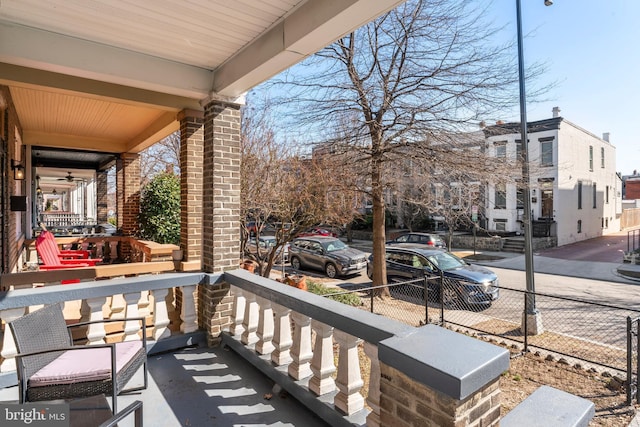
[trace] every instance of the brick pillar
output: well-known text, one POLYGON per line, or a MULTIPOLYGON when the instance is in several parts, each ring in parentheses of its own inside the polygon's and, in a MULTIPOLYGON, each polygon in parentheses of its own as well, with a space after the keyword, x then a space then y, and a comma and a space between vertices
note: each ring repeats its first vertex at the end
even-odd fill
POLYGON ((181 228, 180 245, 184 252, 184 262, 200 261, 202 244, 203 166, 204 130, 204 113, 196 111, 183 111, 178 116, 180 123, 180 176, 181 198, 181 228))
POLYGON ((380 342, 378 348, 380 364, 380 426, 408 427, 413 426, 463 427, 498 426, 500 421, 500 400, 499 377, 509 366, 509 354, 507 350, 479 340, 468 337, 434 325, 426 325, 405 336, 395 336, 380 342))
POLYGON ((203 220, 202 233, 203 239, 202 258, 204 272, 220 272, 238 267, 240 256, 240 158, 240 105, 218 101, 213 101, 205 107, 204 138, 203 189, 203 220))
POLYGON ((95 174, 97 179, 96 186, 97 208, 97 224, 108 222, 108 171, 99 171, 95 174))
MULTIPOLYGON (((116 171, 117 193, 117 225, 120 232, 126 236, 133 236, 137 231, 137 219, 139 211, 140 202, 141 176, 140 158, 139 154, 129 153, 123 153, 117 161, 116 171)), ((121 255, 125 260, 129 260, 130 248, 124 243, 121 248, 121 255)))
MULTIPOLYGON (((202 265, 204 272, 217 273, 238 267, 240 256, 240 158, 240 104, 214 100, 205 106, 204 125, 202 217, 202 265)), ((220 343, 220 332, 230 324, 233 299, 228 284, 222 281, 213 285, 201 286, 199 292, 199 325, 207 331, 209 346, 220 343)))

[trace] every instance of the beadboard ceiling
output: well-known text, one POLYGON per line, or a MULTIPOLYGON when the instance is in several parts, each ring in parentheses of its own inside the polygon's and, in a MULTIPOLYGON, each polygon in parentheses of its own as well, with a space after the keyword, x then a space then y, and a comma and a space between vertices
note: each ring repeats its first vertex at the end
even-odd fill
POLYGON ((118 153, 138 152, 179 128, 176 114, 183 110, 201 110, 202 103, 213 97, 234 100, 251 88, 296 63, 340 37, 401 3, 396 0, 52 0, 0 0, 0 84, 8 85, 23 131, 23 141, 26 145, 118 153))

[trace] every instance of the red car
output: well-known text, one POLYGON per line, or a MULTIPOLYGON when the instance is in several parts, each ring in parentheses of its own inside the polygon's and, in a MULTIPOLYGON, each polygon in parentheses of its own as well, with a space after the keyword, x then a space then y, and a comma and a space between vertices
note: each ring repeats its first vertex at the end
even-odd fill
POLYGON ((338 237, 338 235, 334 232, 330 230, 323 228, 318 227, 314 227, 298 234, 298 237, 315 236, 323 236, 338 237))

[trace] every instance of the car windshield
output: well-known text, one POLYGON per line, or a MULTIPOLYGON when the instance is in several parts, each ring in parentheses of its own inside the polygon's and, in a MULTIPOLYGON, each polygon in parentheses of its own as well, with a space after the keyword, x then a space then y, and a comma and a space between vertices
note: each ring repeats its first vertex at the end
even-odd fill
POLYGON ((262 239, 261 239, 265 246, 266 245, 267 247, 271 247, 275 246, 277 240, 269 238, 264 238, 262 239))
POLYGON ((462 267, 466 265, 465 261, 449 253, 445 252, 434 254, 428 256, 427 259, 438 268, 443 271, 450 270, 462 267))
POLYGON ((348 246, 340 240, 336 239, 337 240, 326 241, 328 242, 323 242, 322 245, 324 248, 326 252, 331 252, 344 249, 348 246))

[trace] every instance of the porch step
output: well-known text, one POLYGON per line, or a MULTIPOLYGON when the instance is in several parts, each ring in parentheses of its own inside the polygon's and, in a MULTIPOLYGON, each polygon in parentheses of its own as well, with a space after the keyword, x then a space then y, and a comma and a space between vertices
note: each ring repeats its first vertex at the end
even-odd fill
POLYGON ((524 238, 505 238, 502 247, 502 251, 509 252, 524 253, 525 249, 525 243, 524 238))

